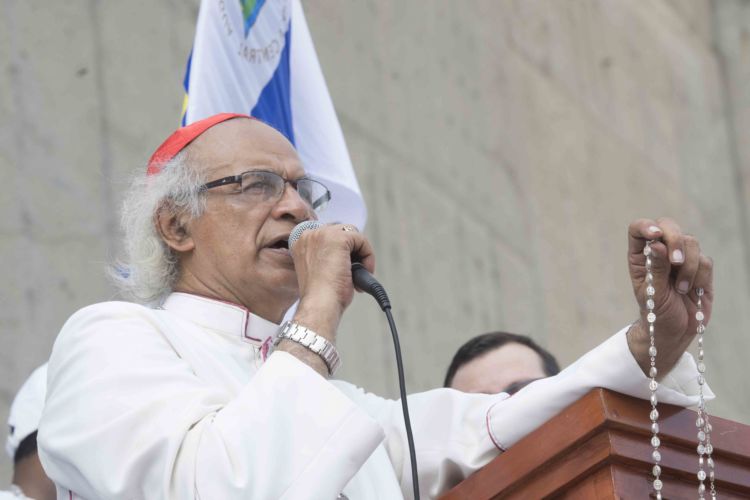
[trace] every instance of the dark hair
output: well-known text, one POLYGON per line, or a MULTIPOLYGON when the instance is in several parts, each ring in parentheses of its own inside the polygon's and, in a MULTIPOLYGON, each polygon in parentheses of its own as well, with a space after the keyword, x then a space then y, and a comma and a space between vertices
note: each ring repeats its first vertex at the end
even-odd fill
POLYGON ((37 431, 34 431, 23 439, 16 450, 13 458, 14 464, 18 464, 22 460, 27 457, 37 452, 37 431))
POLYGON ((533 341, 530 337, 499 331, 482 334, 471 339, 460 347, 454 356, 451 362, 445 377, 444 387, 449 387, 458 369, 465 364, 479 357, 488 352, 503 346, 509 343, 517 343, 528 347, 535 351, 542 358, 543 370, 547 376, 556 375, 560 370, 558 362, 553 355, 533 341))

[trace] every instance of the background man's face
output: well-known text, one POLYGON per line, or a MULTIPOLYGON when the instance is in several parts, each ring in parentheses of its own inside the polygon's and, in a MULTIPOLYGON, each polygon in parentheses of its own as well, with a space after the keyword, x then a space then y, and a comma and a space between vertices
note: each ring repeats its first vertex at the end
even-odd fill
POLYGON ((513 342, 511 342, 478 357, 461 366, 456 372, 451 383, 451 387, 464 392, 494 394, 502 392, 513 383, 547 377, 543 367, 542 359, 536 352, 527 346, 513 342))
MULTIPOLYGON (((298 292, 293 262, 288 251, 273 245, 282 237, 286 237, 298 222, 314 217, 312 210, 287 183, 281 199, 251 204, 245 196, 236 193, 238 185, 221 186, 208 191, 206 210, 202 216, 187 225, 195 245, 194 250, 181 263, 181 269, 193 274, 218 297, 242 304, 249 308, 257 308, 260 303, 280 302, 287 307, 295 300, 298 292)), ((267 125, 248 119, 234 119, 211 128, 190 146, 189 161, 205 170, 209 181, 255 169, 274 171, 286 179, 296 179, 306 175, 292 145, 280 134, 267 125)))

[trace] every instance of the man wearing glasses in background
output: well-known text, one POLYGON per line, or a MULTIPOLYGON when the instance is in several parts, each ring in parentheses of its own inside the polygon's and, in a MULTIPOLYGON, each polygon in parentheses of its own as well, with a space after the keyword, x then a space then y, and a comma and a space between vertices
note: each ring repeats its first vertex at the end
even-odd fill
MULTIPOLYGON (((219 114, 176 131, 153 155, 146 174, 137 177, 123 207, 126 261, 115 268, 115 278, 133 302, 108 302, 81 309, 67 321, 56 341, 49 364, 48 396, 39 431, 40 459, 57 488, 58 498, 239 499, 412 499, 410 463, 400 403, 368 394, 346 382, 329 380, 338 363, 335 343, 339 321, 352 300, 351 255, 357 254, 368 271, 375 271, 371 243, 349 225, 334 224, 303 233, 291 253, 287 244, 291 230, 300 222, 316 218, 330 196, 325 186, 307 177, 293 146, 273 128, 243 115, 219 114), (300 300, 291 322, 279 327, 287 309, 300 300)), ((506 394, 478 395, 440 389, 409 397, 422 493, 431 498, 447 490, 596 385, 647 398, 648 334, 639 322, 626 335, 626 328, 567 368, 559 377, 544 378, 510 399, 506 394)), ((631 224, 631 253, 639 253, 646 238, 658 238, 655 260, 661 262, 659 303, 672 308, 660 321, 660 370, 666 375, 659 390, 660 401, 689 406, 698 402, 692 357, 682 354, 694 331, 683 296, 675 296, 666 250, 684 249, 689 257, 674 276, 706 289, 703 307, 709 317, 713 295, 710 263, 671 221, 641 221, 631 224)), ((631 267, 634 287, 643 287, 643 278, 631 267)))

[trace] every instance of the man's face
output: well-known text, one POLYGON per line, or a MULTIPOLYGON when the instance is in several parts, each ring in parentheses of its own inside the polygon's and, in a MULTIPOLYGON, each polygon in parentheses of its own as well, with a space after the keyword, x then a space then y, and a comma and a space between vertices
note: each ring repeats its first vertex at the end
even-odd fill
POLYGON ((457 370, 451 383, 451 387, 464 392, 475 393, 496 394, 502 392, 514 383, 533 380, 546 377, 541 358, 535 351, 528 347, 514 342, 511 342, 484 354, 463 365, 457 370))
MULTIPOLYGON (((175 289, 204 294, 243 305, 253 312, 273 321, 279 321, 283 313, 297 298, 297 281, 291 256, 280 240, 286 241, 291 230, 299 222, 315 217, 314 213, 288 183, 281 198, 254 202, 238 191, 238 184, 215 187, 206 192, 207 200, 205 213, 186 225, 195 247, 180 258, 181 277, 175 289)), ((232 119, 211 128, 193 142, 188 152, 188 160, 206 173, 206 180, 210 181, 256 169, 271 171, 288 180, 298 179, 306 174, 292 145, 279 133, 268 126, 256 121, 247 119, 232 119)))

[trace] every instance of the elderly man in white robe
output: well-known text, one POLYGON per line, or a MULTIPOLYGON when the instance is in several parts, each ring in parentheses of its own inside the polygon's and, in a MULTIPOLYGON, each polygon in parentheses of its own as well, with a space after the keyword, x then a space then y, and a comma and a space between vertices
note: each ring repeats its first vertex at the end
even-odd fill
MULTIPOLYGON (((400 404, 330 378, 331 360, 288 338, 275 342, 286 311, 299 300, 292 322, 313 338, 335 346, 340 319, 353 298, 350 256, 357 253, 367 270, 374 272, 373 248, 363 235, 339 223, 305 232, 290 252, 286 242, 294 225, 313 218, 328 195, 326 188, 307 177, 294 147, 276 130, 247 116, 217 115, 177 131, 153 155, 146 174, 138 177, 124 204, 126 259, 117 272, 122 287, 135 302, 108 302, 85 307, 70 318, 57 338, 49 364, 48 399, 38 434, 43 466, 57 486, 58 498, 115 499, 392 499, 413 497, 409 456, 400 404)), ((594 387, 603 387, 648 399, 649 337, 645 324, 645 242, 653 239, 659 385, 659 401, 682 405, 696 405, 698 390, 694 360, 684 352, 696 332, 696 288, 704 288, 703 309, 708 320, 713 298, 711 259, 702 255, 697 241, 668 219, 641 220, 629 225, 628 265, 641 317, 556 376, 532 383, 514 396, 466 394, 447 388, 409 396, 422 495, 434 499, 594 387)))

